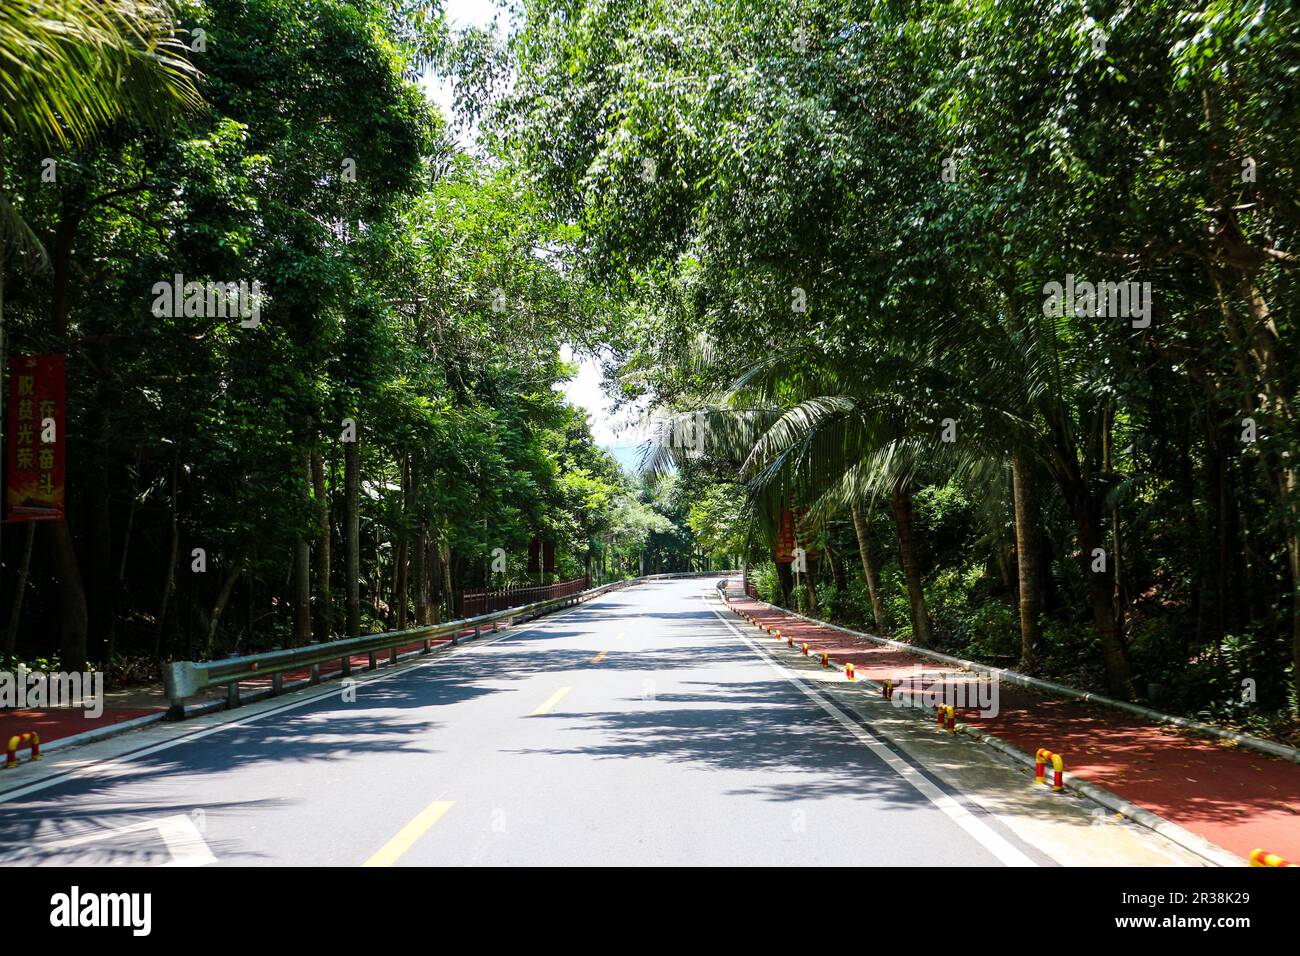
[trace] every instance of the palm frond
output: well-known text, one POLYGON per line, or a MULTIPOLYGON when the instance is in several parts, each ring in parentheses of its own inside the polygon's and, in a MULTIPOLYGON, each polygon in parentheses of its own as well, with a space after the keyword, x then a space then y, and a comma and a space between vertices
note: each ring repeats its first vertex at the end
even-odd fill
POLYGON ((43 3, 6 2, 0 5, 0 130, 42 145, 72 146, 87 143, 101 128, 126 115, 152 125, 165 125, 178 109, 195 107, 201 103, 196 83, 198 76, 179 37, 170 7, 166 3, 131 0, 61 0, 43 3))

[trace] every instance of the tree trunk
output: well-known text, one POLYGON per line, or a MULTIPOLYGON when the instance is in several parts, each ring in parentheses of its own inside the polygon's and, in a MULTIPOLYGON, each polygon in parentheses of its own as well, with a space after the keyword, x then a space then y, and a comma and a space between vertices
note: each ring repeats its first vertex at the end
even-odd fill
POLYGON ((361 629, 360 617, 359 510, 359 441, 349 441, 344 444, 346 531, 346 566, 347 582, 346 593, 347 635, 359 637, 361 629))
POLYGON ((829 566, 836 591, 842 595, 847 591, 847 576, 843 555, 837 556, 828 543, 826 551, 826 559, 829 566))
POLYGON ((124 530, 120 557, 118 565, 117 580, 119 589, 124 589, 125 585, 132 532, 140 498, 139 477, 142 468, 143 458, 143 449, 137 449, 135 478, 133 482, 131 501, 124 530))
POLYGON ((205 656, 211 660, 221 618, 246 562, 248 550, 247 546, 242 546, 224 577, 210 613, 205 641, 205 656))
POLYGON ((427 525, 422 519, 417 528, 413 561, 415 620, 416 627, 427 623, 428 610, 430 597, 429 588, 429 547, 427 525))
MULTIPOLYGON (((72 513, 70 496, 67 497, 65 518, 49 523, 51 551, 60 601, 61 665, 65 671, 84 670, 87 654, 88 612, 86 594, 74 540, 66 516, 72 513)), ((53 330, 65 349, 70 351, 68 340, 69 283, 72 249, 81 215, 77 210, 77 203, 71 196, 65 196, 62 205, 62 213, 50 257, 52 273, 51 317, 53 330)))
POLYGON ((3 655, 6 662, 12 658, 16 652, 17 637, 28 579, 37 523, 29 521, 26 525, 26 534, 14 589, 14 597, 5 633, 3 655))
POLYGON ((775 565, 781 594, 779 603, 783 606, 788 607, 790 603, 790 598, 795 585, 795 581, 792 562, 785 562, 777 561, 775 565))
MULTIPOLYGON (((293 581, 293 604, 294 622, 292 638, 292 646, 300 646, 310 643, 312 638, 310 539, 306 533, 300 533, 294 542, 293 581)), ((312 482, 312 466, 310 453, 304 452, 301 468, 309 490, 312 482)))
POLYGON ((859 504, 855 502, 852 506, 852 516, 859 548, 860 557, 871 603, 875 627, 878 632, 885 633, 888 628, 888 618, 880 592, 879 572, 872 551, 867 521, 859 504))
POLYGON ((1012 474, 1018 578, 1018 596, 1021 636, 1021 650, 1019 667, 1022 671, 1031 672, 1036 664, 1041 636, 1040 530, 1037 503, 1033 482, 1032 464, 1024 447, 1017 444, 1012 457, 1012 474))
POLYGON ((446 592, 443 561, 439 541, 430 537, 426 542, 427 565, 429 582, 430 623, 439 623, 442 619, 442 607, 445 602, 451 609, 449 617, 456 617, 456 607, 451 594, 446 592))
POLYGON ((893 492, 892 503, 901 562, 908 591, 914 641, 922 646, 929 646, 932 641, 932 635, 918 563, 915 556, 912 523, 912 506, 910 491, 900 487, 893 492))
POLYGON ((311 476, 317 523, 316 587, 317 599, 317 624, 320 640, 329 641, 333 634, 333 607, 331 589, 331 519, 323 456, 319 449, 313 449, 310 455, 311 476))
POLYGON ((164 650, 163 638, 170 601, 175 589, 175 572, 179 549, 178 508, 178 478, 179 466, 178 457, 174 456, 172 466, 170 508, 170 536, 169 553, 160 605, 155 624, 153 656, 160 661, 164 650))
POLYGON ((1119 699, 1128 700, 1134 696, 1131 674, 1120 634, 1119 625, 1114 613, 1112 580, 1108 561, 1104 566, 1106 570, 1094 571, 1094 552, 1101 548, 1102 536, 1099 513, 1087 491, 1077 490, 1067 496, 1076 523, 1084 574, 1088 584, 1089 596, 1102 648, 1102 654, 1110 693, 1119 699))
POLYGON ((112 546, 110 448, 110 412, 113 398, 110 383, 112 372, 111 356, 105 339, 97 337, 87 340, 87 354, 98 377, 95 387, 87 424, 90 451, 85 500, 86 516, 84 549, 87 559, 89 629, 98 644, 93 654, 105 663, 105 673, 112 673, 108 665, 116 651, 116 582, 112 573, 112 546))
POLYGON ((450 606, 450 602, 454 594, 454 583, 452 575, 452 557, 450 543, 444 540, 437 543, 440 555, 440 561, 442 568, 442 588, 445 599, 449 603, 449 615, 454 616, 456 611, 450 606))
POLYGON ((65 518, 45 523, 50 533, 51 553, 60 599, 61 665, 65 671, 83 670, 86 662, 88 621, 86 600, 73 538, 65 518))
MULTIPOLYGON (((1287 541, 1288 560, 1291 582, 1291 622, 1293 673, 1293 685, 1300 687, 1300 528, 1296 527, 1296 515, 1292 515, 1292 520, 1286 537, 1287 541)), ((1300 495, 1300 491, 1297 487, 1297 477, 1294 468, 1287 471, 1287 485, 1290 501, 1295 502, 1300 495)))

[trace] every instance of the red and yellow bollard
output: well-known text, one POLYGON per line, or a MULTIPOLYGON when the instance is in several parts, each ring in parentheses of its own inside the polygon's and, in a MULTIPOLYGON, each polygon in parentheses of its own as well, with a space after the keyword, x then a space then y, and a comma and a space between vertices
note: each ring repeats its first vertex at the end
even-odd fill
POLYGON ((1046 784, 1045 775, 1045 764, 1050 761, 1054 770, 1052 787, 1053 791, 1063 791, 1063 761, 1060 755, 1041 748, 1036 752, 1035 782, 1046 784))
POLYGON ((820 656, 820 663, 823 668, 828 668, 831 666, 831 662, 830 657, 828 653, 822 653, 820 656))
POLYGON ((807 656, 809 652, 809 647, 807 643, 802 643, 801 645, 802 655, 807 656))
POLYGON ((30 744, 32 761, 40 761, 40 745, 38 733, 33 732, 27 732, 10 737, 8 743, 5 768, 12 768, 18 765, 17 750, 26 745, 30 744))
POLYGON ((781 633, 779 629, 778 629, 773 632, 775 639, 779 641, 782 637, 781 633))
POLYGON ((951 705, 940 704, 936 705, 937 715, 936 726, 944 728, 950 733, 955 732, 955 708, 951 705))
POLYGON ((1300 864, 1293 863, 1279 856, 1257 848, 1250 853, 1250 866, 1255 867, 1300 867, 1300 864))
POLYGON ((845 664, 845 675, 848 680, 852 681, 856 680, 854 664, 850 662, 845 664))
POLYGON ((892 700, 895 686, 895 681, 891 678, 886 678, 882 683, 882 696, 887 700, 892 700))

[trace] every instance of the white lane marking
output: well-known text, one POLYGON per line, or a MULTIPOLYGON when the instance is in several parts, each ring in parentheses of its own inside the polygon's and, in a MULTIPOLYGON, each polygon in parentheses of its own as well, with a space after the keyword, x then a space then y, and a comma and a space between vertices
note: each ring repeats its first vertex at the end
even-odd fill
POLYGON ((181 814, 167 818, 159 824, 158 829, 172 856, 172 861, 164 866, 200 866, 217 862, 197 826, 189 815, 181 814))
MULTIPOLYGON (((339 694, 341 683, 328 689, 242 718, 227 721, 120 756, 81 764, 47 779, 0 793, 0 804, 77 779, 101 775, 124 769, 126 765, 150 755, 224 731, 246 726, 267 717, 278 715, 339 694)), ((406 675, 418 669, 442 665, 462 655, 530 632, 542 630, 552 623, 591 606, 606 595, 602 595, 583 604, 539 619, 540 623, 515 631, 502 633, 497 637, 477 640, 472 643, 444 653, 435 659, 412 662, 411 666, 376 673, 368 677, 352 677, 359 684, 376 683, 406 675)))
POLYGON ((27 851, 4 855, 3 863, 20 862, 31 859, 36 852, 43 854, 72 849, 117 837, 150 830, 157 830, 171 857, 170 861, 161 866, 202 866, 217 862, 198 828, 188 815, 178 814, 167 817, 118 827, 105 828, 86 834, 54 841, 42 841, 27 851))
POLYGON ((772 670, 796 686, 802 693, 819 706, 933 804, 1004 864, 1010 866, 1035 866, 1039 865, 970 812, 967 808, 937 787, 914 767, 891 750, 878 738, 854 721, 832 702, 813 690, 793 672, 778 663, 733 624, 705 597, 704 601, 721 623, 758 655, 772 670))

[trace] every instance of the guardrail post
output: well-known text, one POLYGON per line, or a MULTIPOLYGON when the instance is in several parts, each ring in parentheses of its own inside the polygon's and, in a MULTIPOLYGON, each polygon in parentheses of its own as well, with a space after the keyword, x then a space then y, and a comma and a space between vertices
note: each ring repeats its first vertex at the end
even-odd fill
POLYGON ((232 681, 227 687, 227 708, 232 709, 240 706, 240 700, 239 685, 238 681, 232 681))
POLYGON ((481 635, 481 625, 476 625, 474 635, 477 640, 481 635))
POLYGON ((341 676, 347 677, 351 674, 351 655, 346 655, 341 658, 341 676))
POLYGON ((283 677, 282 673, 275 673, 272 678, 272 696, 279 695, 283 690, 283 677))
POLYGON ((429 654, 432 648, 432 644, 431 639, 425 638, 423 642, 422 649, 422 654, 429 654))
POLYGON ((373 651, 368 654, 368 670, 376 670, 378 665, 377 662, 377 654, 373 651))
POLYGON ((398 662, 399 652, 398 646, 394 645, 389 652, 389 660, 390 664, 395 664, 398 662))
POLYGON ((321 682, 321 673, 319 663, 310 665, 309 676, 309 684, 316 685, 321 682))

